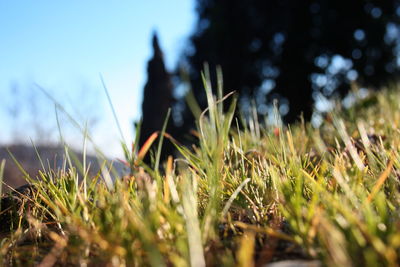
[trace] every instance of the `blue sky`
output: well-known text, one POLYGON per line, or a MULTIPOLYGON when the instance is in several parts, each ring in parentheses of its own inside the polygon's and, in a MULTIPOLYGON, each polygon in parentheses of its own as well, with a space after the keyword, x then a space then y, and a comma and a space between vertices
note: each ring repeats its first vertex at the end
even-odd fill
MULTIPOLYGON (((191 32, 195 22, 194 1, 182 0, 150 0, 146 1, 132 0, 107 1, 103 0, 77 0, 61 1, 39 0, 32 1, 12 0, 0 0, 0 98, 0 122, 2 128, 7 130, 0 132, 0 143, 12 141, 13 135, 11 128, 16 119, 10 118, 10 112, 5 110, 14 100, 11 88, 18 87, 19 105, 26 107, 25 116, 32 115, 32 110, 52 105, 45 101, 40 92, 33 84, 38 84, 54 95, 62 104, 68 99, 73 109, 80 109, 83 119, 92 112, 101 114, 101 118, 93 135, 101 147, 107 149, 109 154, 118 154, 119 137, 102 89, 99 74, 103 76, 115 106, 126 140, 132 140, 132 121, 139 119, 142 97, 142 89, 146 79, 146 64, 151 55, 151 35, 154 29, 158 32, 161 45, 164 51, 167 66, 172 69, 180 54, 187 44, 187 38, 191 32), (36 99, 32 107, 31 98, 36 99)), ((54 110, 50 108, 42 114, 38 121, 55 121, 54 110)), ((26 138, 34 134, 20 125, 26 138)))

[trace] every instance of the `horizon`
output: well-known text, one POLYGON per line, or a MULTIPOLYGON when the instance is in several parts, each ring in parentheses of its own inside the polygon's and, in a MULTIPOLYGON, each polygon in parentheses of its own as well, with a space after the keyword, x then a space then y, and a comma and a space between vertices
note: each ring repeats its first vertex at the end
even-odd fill
MULTIPOLYGON (((121 125, 124 137, 128 144, 133 140, 133 123, 140 119, 143 88, 147 79, 146 74, 147 62, 152 55, 151 40, 154 30, 158 34, 167 69, 172 70, 177 63, 180 55, 188 44, 187 38, 193 29, 195 17, 193 2, 176 0, 165 2, 160 0, 143 3, 123 3, 111 4, 103 2, 90 1, 82 3, 75 0, 67 3, 54 3, 48 0, 41 0, 34 3, 23 3, 19 1, 0 3, 0 33, 3 40, 0 44, 0 57, 3 61, 0 65, 0 93, 4 96, 0 101, 0 118, 4 130, 0 134, 0 144, 10 143, 19 138, 15 133, 23 135, 24 143, 29 143, 29 138, 43 134, 33 133, 34 129, 26 129, 28 120, 37 118, 40 124, 51 122, 52 126, 43 125, 44 130, 52 130, 56 141, 58 133, 55 131, 56 119, 53 103, 36 87, 40 86, 58 101, 82 123, 88 123, 90 119, 99 120, 92 135, 104 153, 112 157, 121 156, 120 137, 99 76, 103 77, 121 125), (97 118, 88 118, 92 111, 97 118), (13 118, 9 117, 13 112, 18 114, 13 118), (29 103, 33 97, 37 102, 29 103), (13 126, 13 122, 20 125, 13 126)), ((66 140, 77 142, 76 134, 66 126, 66 140)), ((78 147, 82 140, 76 144, 70 144, 78 147)))

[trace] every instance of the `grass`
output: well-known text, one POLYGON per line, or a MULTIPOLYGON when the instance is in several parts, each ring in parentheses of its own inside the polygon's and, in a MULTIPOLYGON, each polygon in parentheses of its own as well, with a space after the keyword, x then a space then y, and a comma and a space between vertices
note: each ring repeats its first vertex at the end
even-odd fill
MULTIPOLYGON (((253 118, 242 124, 234 119, 235 99, 226 113, 221 113, 224 102, 219 92, 219 101, 212 95, 209 83, 205 82, 209 107, 198 118, 198 143, 190 149, 179 145, 164 131, 154 134, 144 148, 128 150, 125 144, 126 162, 132 173, 112 183, 106 178, 113 167, 108 162, 103 163, 103 172, 89 178, 86 163, 82 169, 72 168, 68 156, 64 169, 43 169, 37 179, 27 178, 34 189, 31 195, 21 196, 22 204, 16 208, 2 212, 2 217, 9 213, 11 231, 3 236, 0 243, 0 265, 40 265, 130 266, 257 266, 281 259, 316 259, 328 266, 399 266, 400 235, 399 190, 400 166, 400 120, 399 89, 383 90, 359 100, 349 109, 343 109, 338 105, 325 119, 320 128, 316 129, 306 122, 285 127, 278 123, 264 127, 253 118), (160 135, 174 143, 182 156, 178 158, 169 157, 166 162, 160 164, 157 150, 154 164, 147 166, 141 160, 160 135)), ((162 141, 155 150, 161 149, 162 141)))

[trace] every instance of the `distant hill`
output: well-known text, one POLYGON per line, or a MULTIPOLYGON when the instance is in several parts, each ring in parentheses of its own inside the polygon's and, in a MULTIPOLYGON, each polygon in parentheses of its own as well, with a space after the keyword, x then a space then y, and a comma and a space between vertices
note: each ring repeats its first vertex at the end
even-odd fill
MULTIPOLYGON (((14 162, 7 150, 7 148, 22 166, 27 173, 32 177, 36 177, 38 173, 42 168, 40 161, 34 147, 29 145, 17 144, 19 145, 0 146, 0 162, 4 159, 6 159, 4 174, 4 183, 14 188, 18 187, 27 183, 26 182, 22 173, 14 162)), ((52 169, 61 168, 64 160, 64 148, 60 146, 38 146, 37 150, 47 170, 48 168, 48 163, 52 169)), ((90 163, 90 170, 92 174, 97 173, 100 167, 97 158, 91 155, 87 155, 86 158, 87 164, 90 163)), ((124 170, 124 166, 120 163, 115 161, 112 165, 117 169, 118 173, 122 174, 124 170)), ((82 161, 83 157, 82 153, 74 151, 71 151, 77 156, 80 161, 82 161)), ((9 188, 3 184, 3 192, 8 192, 9 188)))

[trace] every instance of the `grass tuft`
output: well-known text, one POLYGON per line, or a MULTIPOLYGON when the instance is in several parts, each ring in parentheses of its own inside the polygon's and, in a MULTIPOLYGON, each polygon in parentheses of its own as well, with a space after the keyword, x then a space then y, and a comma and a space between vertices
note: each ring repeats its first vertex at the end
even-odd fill
MULTIPOLYGON (((288 259, 317 260, 328 266, 398 266, 400 246, 400 183, 400 107, 398 103, 400 92, 397 88, 385 89, 378 93, 371 93, 348 109, 337 108, 329 114, 318 129, 304 122, 287 127, 283 125, 277 111, 269 117, 275 118, 273 123, 265 125, 259 123, 260 118, 253 116, 247 120, 234 121, 236 99, 234 95, 222 96, 222 75, 218 74, 219 93, 217 97, 212 94, 208 70, 203 75, 209 107, 197 116, 197 127, 198 144, 191 149, 181 145, 165 132, 165 124, 161 132, 154 133, 142 148, 123 144, 126 165, 130 168, 130 174, 111 181, 112 163, 104 161, 100 172, 90 176, 89 167, 84 158, 81 164, 77 164, 78 159, 66 148, 65 164, 59 169, 43 168, 37 178, 25 177, 30 184, 29 193, 16 191, 1 199, 1 218, 0 265, 33 265, 150 266, 261 266, 270 262, 288 259), (159 162, 159 154, 164 141, 173 142, 181 154, 179 158, 169 157, 166 163, 159 162), (151 149, 157 152, 154 164, 149 166, 141 161, 151 149), (224 114, 223 104, 226 97, 234 97, 230 106, 224 114)), ((0 166, 0 179, 4 167, 0 166)))

